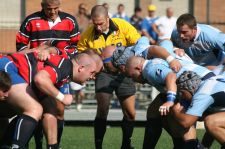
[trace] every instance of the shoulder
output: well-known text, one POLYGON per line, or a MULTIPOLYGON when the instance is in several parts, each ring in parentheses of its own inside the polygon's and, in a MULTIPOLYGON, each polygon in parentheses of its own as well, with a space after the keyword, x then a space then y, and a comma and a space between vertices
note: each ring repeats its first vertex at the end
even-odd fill
POLYGON ((113 24, 120 25, 124 25, 122 24, 130 25, 128 22, 122 19, 118 18, 112 18, 111 20, 115 23, 113 24))
POLYGON ((24 21, 26 22, 29 21, 36 19, 38 19, 42 18, 43 15, 41 11, 39 11, 34 13, 33 13, 27 16, 24 21))
POLYGON ((70 19, 72 21, 76 21, 75 17, 72 15, 68 13, 60 11, 59 14, 60 18, 63 19, 70 19))

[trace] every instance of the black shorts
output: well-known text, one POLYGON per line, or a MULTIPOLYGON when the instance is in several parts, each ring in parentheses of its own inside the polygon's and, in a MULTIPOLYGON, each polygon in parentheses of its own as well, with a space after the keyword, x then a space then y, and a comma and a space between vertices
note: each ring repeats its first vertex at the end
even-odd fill
POLYGON ((10 118, 20 113, 20 111, 11 105, 5 100, 4 101, 0 101, 0 118, 10 118))
POLYGON ((97 77, 95 81, 95 91, 96 93, 100 93, 100 92, 112 94, 114 90, 117 96, 118 97, 129 96, 134 95, 136 91, 135 84, 131 78, 129 78, 122 74, 115 75, 103 72, 101 72, 97 77))

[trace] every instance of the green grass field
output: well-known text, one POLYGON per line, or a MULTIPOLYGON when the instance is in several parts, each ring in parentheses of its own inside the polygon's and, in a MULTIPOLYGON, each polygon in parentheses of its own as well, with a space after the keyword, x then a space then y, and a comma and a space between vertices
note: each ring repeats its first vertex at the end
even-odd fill
MULTIPOLYGON (((94 135, 93 131, 94 132, 92 127, 70 127, 66 126, 64 130, 61 146, 62 146, 62 149, 94 149, 94 135)), ((122 133, 120 127, 108 127, 107 130, 104 140, 103 149, 120 149, 122 133)), ((134 129, 134 131, 132 141, 133 146, 137 149, 141 149, 142 147, 143 138, 144 134, 144 128, 142 127, 138 127, 134 129)), ((164 130, 159 141, 157 145, 156 149, 172 149, 172 141, 170 137, 164 130)), ((198 130, 198 138, 201 139, 205 131, 203 130, 198 130)), ((220 145, 216 142, 214 142, 213 147, 212 145, 211 149, 216 149, 220 148, 220 145)), ((33 149, 34 147, 34 141, 32 140, 30 144, 30 148, 33 149)))

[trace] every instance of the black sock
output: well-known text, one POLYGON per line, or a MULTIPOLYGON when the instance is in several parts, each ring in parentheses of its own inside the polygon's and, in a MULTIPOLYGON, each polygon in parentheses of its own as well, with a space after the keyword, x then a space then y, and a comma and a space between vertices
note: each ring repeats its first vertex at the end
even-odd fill
POLYGON ((9 124, 6 131, 5 132, 3 136, 2 144, 0 145, 5 146, 10 146, 12 143, 14 132, 15 132, 16 124, 18 120, 19 116, 17 116, 13 118, 9 124))
POLYGON ((122 127, 123 136, 121 149, 127 149, 131 148, 131 139, 134 127, 134 121, 128 120, 125 118, 123 118, 121 127, 122 127))
POLYGON ((64 120, 61 120, 57 119, 57 132, 58 130, 57 137, 57 141, 59 147, 60 145, 61 139, 63 131, 64 125, 64 120))
POLYGON ((102 149, 102 144, 105 132, 106 132, 106 123, 107 125, 106 120, 107 119, 95 118, 94 125, 95 142, 95 148, 98 149, 102 149))
POLYGON ((41 119, 40 121, 39 121, 34 133, 34 137, 35 141, 36 149, 42 149, 43 137, 43 127, 41 119))
POLYGON ((221 149, 225 149, 225 142, 221 144, 221 149))
POLYGON ((174 148, 172 149, 179 149, 183 148, 184 144, 183 138, 176 138, 172 137, 174 148))
POLYGON ((192 139, 188 140, 184 142, 184 146, 183 149, 198 149, 198 140, 196 139, 192 139))
POLYGON ((32 135, 34 130, 37 125, 37 121, 31 117, 27 115, 21 115, 18 119, 17 123, 16 124, 16 128, 14 133, 12 147, 18 147, 24 149, 22 148, 27 148, 25 147, 26 145, 29 141, 32 135))
POLYGON ((48 144, 47 147, 47 149, 58 149, 58 144, 50 144, 52 145, 48 144))
POLYGON ((157 143, 162 132, 162 123, 160 118, 155 119, 151 118, 152 119, 147 119, 146 125, 145 128, 145 132, 143 145, 143 149, 154 149, 157 143))

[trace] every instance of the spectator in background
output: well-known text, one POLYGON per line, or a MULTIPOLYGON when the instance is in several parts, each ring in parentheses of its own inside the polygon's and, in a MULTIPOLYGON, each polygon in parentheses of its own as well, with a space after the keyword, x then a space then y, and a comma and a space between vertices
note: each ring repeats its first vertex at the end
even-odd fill
POLYGON ((156 33, 152 28, 152 24, 160 17, 157 17, 155 16, 156 6, 151 4, 151 5, 148 6, 148 16, 143 20, 141 25, 142 35, 143 35, 149 38, 151 44, 156 44, 156 43, 158 39, 158 37, 156 33))
POLYGON ((166 16, 163 16, 156 20, 152 25, 153 30, 157 33, 158 37, 158 40, 169 39, 170 39, 171 35, 171 34, 173 30, 176 25, 176 20, 178 20, 174 17, 173 16, 174 12, 172 8, 170 7, 169 6, 166 10, 166 16))
POLYGON ((134 15, 131 17, 130 22, 138 31, 141 31, 141 27, 142 19, 141 15, 142 9, 140 7, 136 7, 134 11, 134 15))
POLYGON ((117 8, 118 12, 111 17, 114 18, 120 18, 126 20, 128 22, 130 22, 130 18, 126 15, 125 10, 125 6, 123 4, 119 4, 117 8))
POLYGON ((79 26, 79 32, 81 33, 87 28, 90 23, 90 16, 89 16, 87 11, 87 7, 85 3, 80 3, 78 7, 78 11, 76 15, 75 16, 77 20, 77 22, 79 26))
POLYGON ((105 2, 106 3, 101 4, 107 9, 109 18, 113 17, 112 16, 112 15, 109 11, 109 4, 105 2))

